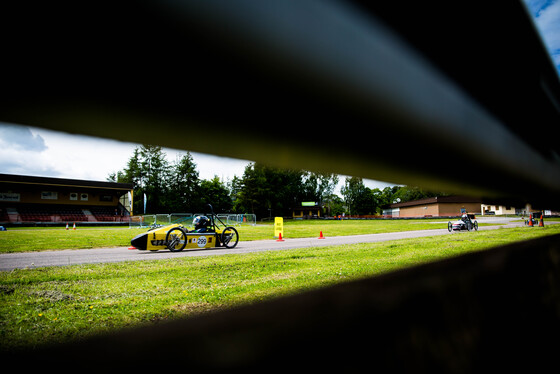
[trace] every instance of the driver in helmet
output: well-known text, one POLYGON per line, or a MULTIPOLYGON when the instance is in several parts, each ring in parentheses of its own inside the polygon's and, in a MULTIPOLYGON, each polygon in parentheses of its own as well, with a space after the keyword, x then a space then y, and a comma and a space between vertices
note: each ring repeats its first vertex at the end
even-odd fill
POLYGON ((462 221, 466 224, 469 229, 469 230, 473 227, 473 223, 471 219, 467 213, 464 213, 462 216, 462 221))
POLYGON ((198 216, 193 219, 193 225, 195 229, 194 232, 201 233, 207 232, 210 221, 207 216, 198 216))

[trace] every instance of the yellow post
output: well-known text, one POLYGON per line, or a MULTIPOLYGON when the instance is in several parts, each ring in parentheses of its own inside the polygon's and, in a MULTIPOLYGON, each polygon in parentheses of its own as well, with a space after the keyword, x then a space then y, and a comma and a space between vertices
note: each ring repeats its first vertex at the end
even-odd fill
POLYGON ((283 237, 284 236, 283 231, 283 218, 281 217, 275 217, 274 232, 274 237, 279 237, 279 236, 281 233, 283 237))

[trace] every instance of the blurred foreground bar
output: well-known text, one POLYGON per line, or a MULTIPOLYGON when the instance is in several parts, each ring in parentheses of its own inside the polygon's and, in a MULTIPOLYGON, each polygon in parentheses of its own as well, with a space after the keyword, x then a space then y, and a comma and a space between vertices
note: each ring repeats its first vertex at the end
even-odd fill
POLYGON ((383 4, 354 1, 283 0, 193 1, 101 1, 90 2, 16 3, 3 13, 9 15, 2 27, 10 37, 3 49, 1 121, 258 161, 276 166, 331 172, 471 195, 508 198, 548 209, 560 208, 560 142, 556 141, 560 120, 560 86, 556 71, 523 4, 514 0, 507 4, 487 2, 383 4))

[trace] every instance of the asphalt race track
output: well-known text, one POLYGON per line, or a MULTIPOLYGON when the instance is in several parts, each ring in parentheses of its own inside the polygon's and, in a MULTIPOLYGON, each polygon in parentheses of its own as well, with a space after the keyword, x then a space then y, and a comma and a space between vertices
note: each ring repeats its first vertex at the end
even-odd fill
MULTIPOLYGON (((189 256, 210 256, 276 250, 281 250, 336 245, 366 243, 440 235, 451 235, 446 228, 438 229, 410 231, 363 235, 326 237, 325 239, 311 238, 286 239, 280 243, 275 239, 243 242, 242 239, 234 249, 213 248, 197 250, 186 250, 174 253, 166 250, 158 251, 149 251, 131 250, 126 247, 52 251, 11 253, 0 254, 0 271, 9 271, 15 269, 34 268, 50 266, 59 266, 83 264, 104 263, 127 261, 152 260, 173 258, 189 256)), ((518 222, 497 226, 482 226, 479 230, 485 230, 509 227, 523 226, 523 223, 518 222)), ((468 234, 466 231, 453 234, 468 234)))

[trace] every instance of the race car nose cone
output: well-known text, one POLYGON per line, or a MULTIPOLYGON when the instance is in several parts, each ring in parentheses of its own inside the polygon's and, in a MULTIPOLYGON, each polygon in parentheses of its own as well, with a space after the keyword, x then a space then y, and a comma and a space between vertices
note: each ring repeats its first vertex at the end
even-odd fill
POLYGON ((147 248, 148 233, 143 233, 138 235, 131 240, 131 245, 135 247, 140 250, 146 250, 147 248))

